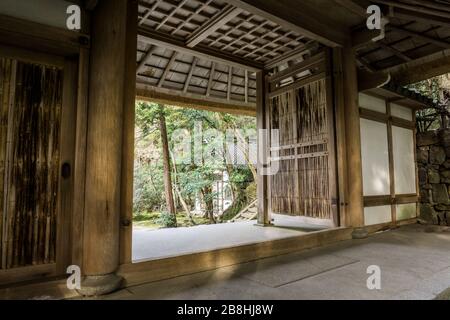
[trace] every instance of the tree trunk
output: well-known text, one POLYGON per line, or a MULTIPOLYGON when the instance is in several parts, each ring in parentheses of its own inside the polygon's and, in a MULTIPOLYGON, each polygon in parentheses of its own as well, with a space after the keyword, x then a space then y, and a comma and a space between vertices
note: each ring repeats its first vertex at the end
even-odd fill
POLYGON ((176 161, 174 154, 171 151, 170 153, 172 157, 172 161, 174 170, 174 188, 177 195, 182 205, 182 206, 186 213, 190 221, 193 225, 196 225, 189 207, 184 199, 178 186, 177 172, 176 161))
POLYGON ((213 187, 209 186, 203 189, 202 192, 205 205, 205 218, 209 218, 210 222, 214 224, 216 223, 214 216, 214 204, 212 194, 212 188, 213 187))
POLYGON ((164 179, 165 195, 167 208, 168 212, 174 216, 174 220, 176 223, 176 210, 174 202, 173 192, 172 187, 171 170, 169 148, 168 137, 167 132, 166 121, 164 113, 164 107, 160 106, 161 110, 159 115, 160 125, 160 130, 162 146, 163 163, 164 175, 163 173, 164 179))

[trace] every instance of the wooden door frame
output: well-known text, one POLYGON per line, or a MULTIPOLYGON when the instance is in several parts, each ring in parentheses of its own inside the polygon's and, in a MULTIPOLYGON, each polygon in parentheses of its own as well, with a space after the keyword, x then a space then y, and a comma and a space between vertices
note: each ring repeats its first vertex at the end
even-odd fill
POLYGON ((58 188, 57 227, 56 254, 55 263, 32 266, 27 266, 9 269, 0 270, 0 285, 38 279, 55 277, 64 275, 67 267, 72 261, 72 251, 73 246, 72 237, 73 221, 77 221, 73 209, 73 204, 77 194, 74 190, 74 170, 77 166, 76 152, 75 148, 76 144, 76 124, 74 120, 80 111, 77 100, 78 61, 72 58, 44 53, 35 52, 28 49, 23 49, 0 44, 0 56, 14 60, 59 68, 63 70, 63 91, 61 117, 60 146, 60 157, 58 170, 60 178, 58 188), (61 167, 64 162, 69 163, 71 168, 71 176, 65 181, 61 176, 61 167))

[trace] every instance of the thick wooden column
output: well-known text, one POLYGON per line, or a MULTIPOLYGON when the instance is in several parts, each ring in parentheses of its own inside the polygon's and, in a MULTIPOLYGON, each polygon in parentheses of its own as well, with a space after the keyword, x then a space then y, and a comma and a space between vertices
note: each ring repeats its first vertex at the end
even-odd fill
POLYGON ((343 66, 345 113, 345 136, 347 167, 347 189, 348 197, 346 202, 347 206, 346 212, 347 216, 346 223, 355 228, 354 237, 359 238, 368 236, 364 229, 363 194, 362 169, 361 150, 360 120, 359 111, 358 83, 357 74, 356 56, 354 50, 349 46, 343 47, 343 66))
POLYGON ((257 85, 257 120, 258 142, 258 163, 257 168, 258 175, 257 188, 258 210, 258 225, 263 226, 267 226, 271 225, 269 214, 269 205, 268 176, 264 174, 264 166, 261 157, 267 156, 267 150, 269 147, 262 137, 261 129, 268 129, 267 117, 266 94, 266 89, 265 72, 261 71, 256 73, 257 85))
POLYGON ((135 75, 128 71, 132 62, 135 67, 136 51, 126 46, 133 42, 127 41, 131 37, 137 38, 135 28, 129 28, 128 20, 132 17, 135 22, 137 14, 137 0, 109 0, 98 2, 92 16, 89 94, 86 169, 86 181, 83 258, 82 272, 86 277, 82 283, 81 293, 87 295, 98 295, 110 292, 120 287, 121 279, 114 274, 119 266, 120 228, 123 161, 124 129, 130 125, 124 123, 125 111, 129 112, 134 101, 129 96, 134 93, 135 75))

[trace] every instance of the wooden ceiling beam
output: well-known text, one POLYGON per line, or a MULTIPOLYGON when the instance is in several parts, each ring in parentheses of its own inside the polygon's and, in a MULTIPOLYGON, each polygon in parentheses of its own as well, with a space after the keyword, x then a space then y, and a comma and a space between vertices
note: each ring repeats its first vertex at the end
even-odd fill
POLYGON ((384 70, 384 72, 389 72, 399 85, 405 85, 421 81, 445 74, 450 73, 450 50, 445 50, 445 51, 429 55, 429 56, 414 60, 408 63, 402 65, 384 70))
POLYGON ((304 6, 294 6, 286 1, 272 0, 228 0, 227 2, 246 11, 280 25, 287 30, 291 30, 310 39, 315 40, 331 47, 342 46, 348 40, 348 36, 342 28, 324 23, 325 19, 321 19, 320 13, 304 6))
POLYGON ((192 48, 194 47, 207 38, 212 34, 225 25, 230 21, 239 15, 243 10, 235 7, 231 5, 227 5, 223 10, 216 15, 195 32, 187 39, 186 44, 188 47, 192 48))
POLYGON ((138 30, 138 40, 149 44, 153 44, 158 46, 194 56, 229 66, 233 66, 238 68, 245 69, 255 72, 263 69, 264 65, 249 59, 243 59, 209 47, 200 44, 193 48, 186 47, 184 40, 176 37, 172 36, 150 29, 151 28, 140 27, 138 30))

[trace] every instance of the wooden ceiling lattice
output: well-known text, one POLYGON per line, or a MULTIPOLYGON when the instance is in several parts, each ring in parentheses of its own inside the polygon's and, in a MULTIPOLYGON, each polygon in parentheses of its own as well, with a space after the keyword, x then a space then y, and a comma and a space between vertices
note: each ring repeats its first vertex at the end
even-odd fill
POLYGON ((140 0, 139 7, 137 69, 138 86, 144 86, 157 90, 206 100, 210 99, 220 99, 226 103, 254 108, 256 104, 256 71, 261 70, 268 66, 272 68, 285 64, 290 60, 302 59, 303 55, 311 50, 313 41, 272 21, 266 19, 220 0, 140 0))

